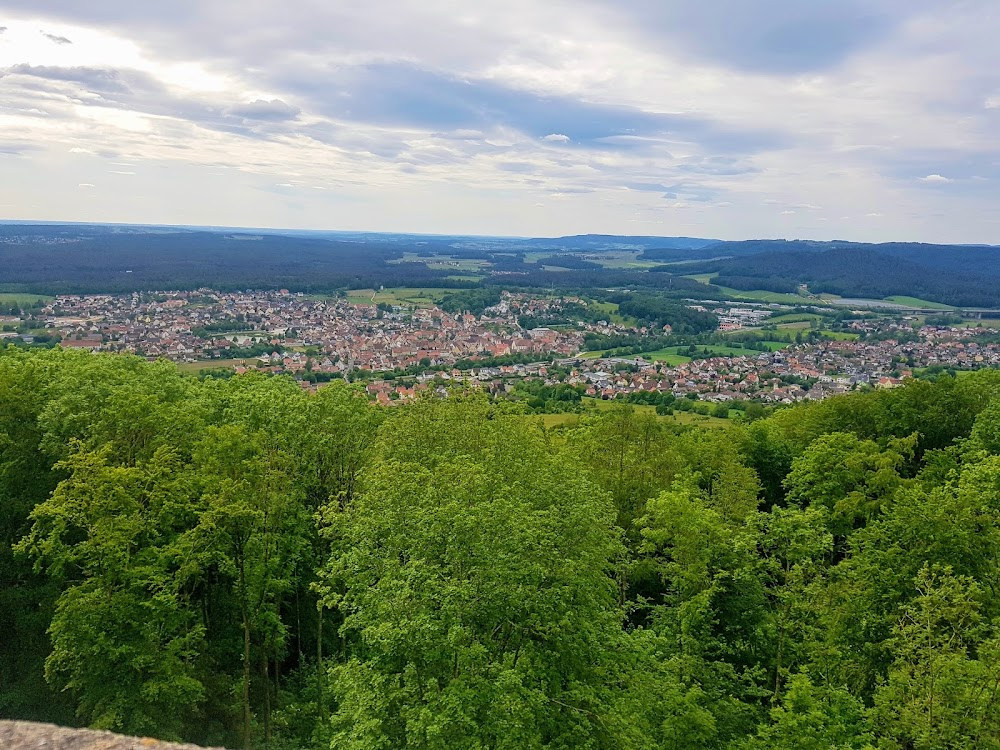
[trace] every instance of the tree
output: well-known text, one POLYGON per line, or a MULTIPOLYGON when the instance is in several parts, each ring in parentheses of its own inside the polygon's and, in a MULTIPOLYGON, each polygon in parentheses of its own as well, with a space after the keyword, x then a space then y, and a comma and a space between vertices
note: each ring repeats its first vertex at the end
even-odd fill
POLYGON ((896 656, 886 683, 875 693, 875 713, 888 747, 921 750, 941 750, 958 747, 1000 748, 1000 638, 986 638, 990 629, 981 621, 978 586, 972 579, 954 575, 950 569, 925 565, 913 581, 919 595, 904 611, 894 630, 892 643, 896 656))
POLYGON ((780 704, 770 710, 770 723, 761 725, 754 737, 736 745, 741 750, 848 750, 864 750, 871 747, 873 736, 864 730, 865 723, 862 703, 844 689, 818 686, 814 685, 807 673, 799 673, 790 678, 787 691, 780 704))
POLYGON ((611 570, 622 552, 609 501, 570 462, 545 455, 540 433, 515 418, 493 413, 485 402, 475 399, 460 405, 421 403, 416 411, 400 416, 380 445, 379 457, 365 474, 362 491, 346 509, 332 503, 326 514, 335 548, 326 575, 326 604, 342 614, 347 659, 330 670, 338 708, 333 718, 333 745, 346 748, 592 747, 619 747, 614 695, 622 635, 611 570), (463 422, 465 441, 437 432, 442 420, 463 422), (481 419, 470 422, 460 419, 478 411, 481 419), (415 454, 413 442, 423 443, 425 450, 415 454))
POLYGON ((33 529, 17 548, 35 557, 37 569, 65 582, 50 628, 52 649, 45 666, 47 679, 78 696, 78 715, 93 726, 136 734, 179 737, 205 696, 196 665, 205 633, 178 570, 180 528, 197 510, 191 483, 172 451, 162 447, 150 459, 130 468, 108 464, 109 448, 94 454, 80 450, 56 467, 69 475, 47 500, 32 510, 33 529))

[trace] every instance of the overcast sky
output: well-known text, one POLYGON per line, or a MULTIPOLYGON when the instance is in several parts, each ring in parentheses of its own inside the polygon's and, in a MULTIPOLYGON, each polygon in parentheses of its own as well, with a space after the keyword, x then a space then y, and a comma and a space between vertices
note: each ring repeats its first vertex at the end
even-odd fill
POLYGON ((1000 1, 990 0, 231 0, 0 0, 0 218, 315 228, 543 236, 587 233, 1000 243, 1000 1))

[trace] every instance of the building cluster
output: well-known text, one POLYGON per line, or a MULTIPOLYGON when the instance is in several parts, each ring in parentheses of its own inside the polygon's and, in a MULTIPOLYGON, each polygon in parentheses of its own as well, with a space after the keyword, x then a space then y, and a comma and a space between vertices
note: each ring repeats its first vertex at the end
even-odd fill
MULTIPOLYGON (((452 314, 434 306, 355 304, 344 298, 313 298, 285 291, 224 293, 205 289, 194 292, 161 292, 124 295, 60 296, 41 312, 47 328, 60 335, 64 347, 120 352, 213 366, 213 361, 241 372, 254 367, 274 372, 346 374, 371 371, 367 388, 372 398, 386 404, 406 402, 423 390, 459 383, 497 393, 509 392, 518 379, 578 385, 589 395, 607 400, 646 390, 716 402, 751 400, 767 403, 784 403, 823 398, 865 386, 893 388, 917 369, 936 365, 964 369, 1000 366, 1000 348, 991 329, 927 326, 915 330, 910 320, 884 318, 860 320, 850 325, 859 337, 840 340, 825 338, 775 351, 746 350, 742 356, 707 356, 674 366, 641 357, 589 359, 579 356, 585 331, 662 333, 594 319, 565 326, 522 328, 526 316, 552 316, 588 303, 575 297, 542 297, 504 292, 500 301, 477 316, 467 312, 452 314), (477 367, 472 361, 520 354, 557 362, 557 368, 542 362, 477 367), (413 374, 404 381, 379 378, 378 373, 403 369, 413 374)), ((750 328, 763 322, 771 311, 757 307, 718 309, 723 327, 750 328)))
POLYGON ((513 312, 494 311, 481 317, 465 313, 452 315, 436 307, 422 307, 354 304, 342 298, 318 299, 283 291, 222 293, 209 290, 194 292, 153 293, 118 296, 105 295, 61 296, 42 311, 47 325, 61 334, 63 346, 129 353, 184 362, 246 358, 251 366, 262 364, 294 371, 340 373, 361 369, 381 371, 425 365, 449 365, 463 359, 549 353, 565 356, 579 351, 583 333, 577 330, 559 331, 543 327, 526 330, 518 325, 513 312), (245 355, 255 348, 278 350, 245 355))

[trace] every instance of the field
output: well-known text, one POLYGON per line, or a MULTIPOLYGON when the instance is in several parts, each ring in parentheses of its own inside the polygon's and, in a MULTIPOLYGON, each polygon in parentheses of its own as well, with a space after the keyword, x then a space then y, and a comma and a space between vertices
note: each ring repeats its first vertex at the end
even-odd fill
POLYGON ((387 261, 388 264, 395 265, 403 263, 423 263, 429 268, 435 270, 478 271, 493 264, 488 261, 479 259, 460 258, 444 255, 424 256, 411 252, 404 252, 403 257, 399 259, 387 261))
POLYGON ((824 316, 813 313, 791 313, 787 314, 771 316, 765 320, 769 324, 784 324, 817 321, 822 321, 824 316))
POLYGON ((366 289, 348 290, 346 299, 351 304, 362 304, 383 303, 393 305, 410 305, 428 307, 438 303, 445 295, 455 292, 455 289, 437 288, 391 288, 376 292, 372 289, 366 289))
MULTIPOLYGON (((693 359, 688 353, 689 346, 672 346, 628 356, 628 358, 640 357, 648 361, 662 362, 672 367, 686 364, 693 359)), ((697 356, 704 358, 704 350, 708 350, 710 356, 755 356, 761 352, 752 349, 713 344, 697 346, 697 356)), ((791 342, 767 340, 758 342, 764 344, 771 351, 777 351, 789 347, 791 342)), ((610 350, 598 350, 596 351, 584 352, 578 355, 581 359, 598 359, 610 350)), ((831 333, 823 332, 831 337, 836 336, 831 333)), ((856 334, 841 334, 851 336, 856 334)))
POLYGON ((953 307, 943 304, 925 300, 919 298, 907 296, 893 296, 885 298, 885 301, 916 308, 932 310, 953 310, 953 307))
MULTIPOLYGON (((693 358, 688 352, 690 347, 684 346, 666 347, 662 349, 637 355, 647 359, 666 362, 674 366, 687 363, 694 358, 707 356, 755 356, 761 352, 751 349, 714 344, 696 346, 697 354, 693 358), (709 352, 705 356, 705 350, 709 352)), ((790 345, 785 342, 766 342, 771 350, 776 351, 790 345)))
MULTIPOLYGON (((720 286, 718 287, 729 299, 795 305, 800 305, 808 302, 808 298, 797 295, 779 293, 763 290, 741 290, 720 286)), ((708 284, 716 274, 698 274, 684 277, 692 279, 701 283, 708 284)))
POLYGON ((677 350, 681 347, 669 347, 655 351, 642 353, 640 356, 644 359, 658 362, 662 362, 672 367, 685 364, 691 361, 690 357, 684 356, 677 353, 677 350))
POLYGON ((978 327, 995 329, 1000 328, 1000 320, 994 319, 976 319, 972 320, 968 320, 958 324, 955 324, 955 327, 964 328, 976 328, 978 327))
POLYGON ((54 297, 46 295, 23 293, 0 293, 0 305, 5 306, 30 306, 40 300, 46 303, 53 301, 54 297))
POLYGON ((633 326, 637 325, 637 321, 630 317, 622 316, 618 311, 620 306, 616 303, 592 301, 588 303, 590 308, 606 315, 609 322, 626 326, 633 326))
POLYGON ((642 251, 630 251, 626 250, 612 251, 608 250, 597 253, 583 253, 578 256, 587 261, 599 264, 605 268, 623 270, 641 270, 658 266, 663 264, 653 261, 645 261, 637 260, 642 251))

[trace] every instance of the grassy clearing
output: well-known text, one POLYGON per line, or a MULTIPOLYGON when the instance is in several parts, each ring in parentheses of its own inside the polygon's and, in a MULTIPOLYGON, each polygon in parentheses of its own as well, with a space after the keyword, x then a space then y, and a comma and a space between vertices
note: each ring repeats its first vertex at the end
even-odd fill
MULTIPOLYGON (((751 356, 755 356, 759 353, 751 349, 721 345, 710 344, 708 345, 700 345, 696 347, 698 357, 703 357, 706 349, 708 352, 708 356, 733 356, 737 357, 746 355, 751 356)), ((675 347, 686 353, 689 347, 675 347)))
POLYGON ((646 352, 640 355, 644 359, 657 362, 662 362, 672 367, 681 365, 690 362, 691 358, 677 353, 678 347, 670 347, 650 352, 646 352))
POLYGON ((420 307, 430 307, 438 303, 446 295, 457 290, 442 288, 391 288, 376 292, 372 289, 365 289, 349 290, 346 294, 346 300, 352 304, 373 304, 383 303, 393 305, 412 305, 420 307))
POLYGON ((885 301, 907 306, 912 307, 931 310, 951 310, 956 309, 951 306, 914 297, 897 295, 885 298, 885 301))
POLYGON ((412 252, 404 252, 402 258, 387 261, 387 263, 396 265, 404 263, 424 263, 428 268, 436 270, 477 271, 492 265, 489 261, 481 259, 458 258, 447 255, 422 256, 412 252))
POLYGON ((955 325, 954 327, 963 328, 978 328, 976 327, 995 329, 1000 328, 1000 320, 992 319, 976 319, 974 320, 969 320, 955 325))
POLYGON ((630 317, 619 314, 619 307, 618 303, 600 302, 593 301, 588 303, 591 308, 607 316, 608 321, 618 325, 629 326, 637 326, 639 322, 630 317))
MULTIPOLYGON (((798 295, 786 294, 762 290, 740 290, 727 287, 717 286, 727 297, 733 300, 743 300, 770 303, 775 303, 795 305, 807 304, 810 299, 798 295)), ((685 278, 689 278, 704 284, 709 284, 718 274, 698 274, 685 276, 685 278)))
POLYGON ((808 304, 808 298, 796 295, 773 292, 765 290, 741 290, 725 287, 719 287, 725 294, 735 300, 743 300, 794 305, 808 304))
POLYGON ((24 293, 0 293, 0 305, 13 306, 29 306, 34 304, 39 301, 46 303, 52 302, 55 298, 47 295, 24 293))
POLYGON ((767 324, 776 324, 780 325, 785 324, 817 321, 822 321, 825 317, 819 314, 807 313, 790 313, 788 314, 778 315, 772 316, 766 319, 767 324))

